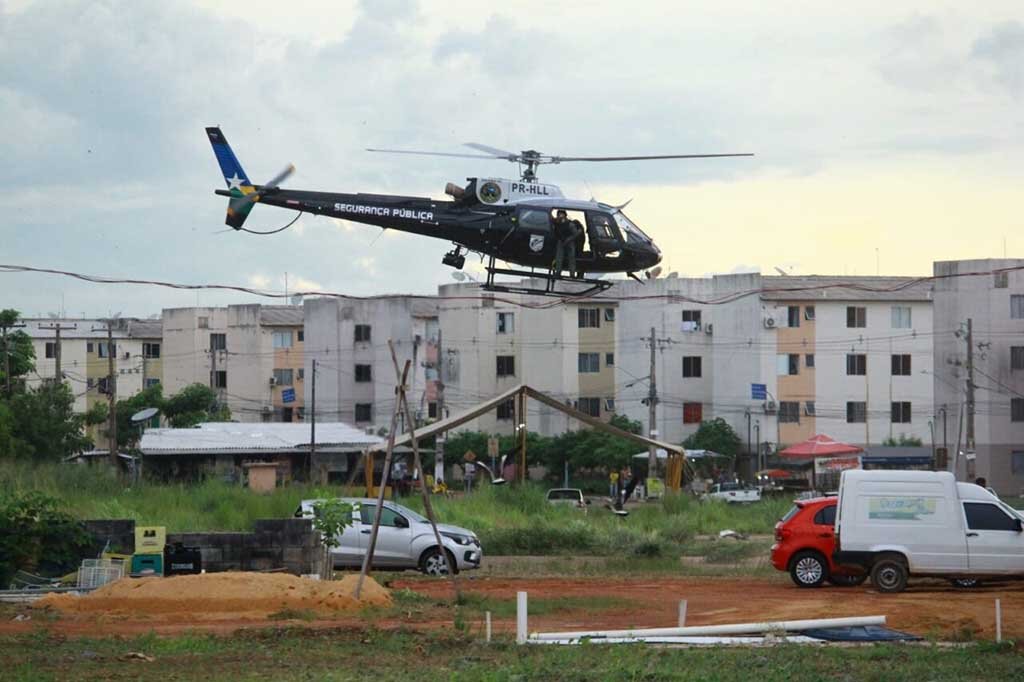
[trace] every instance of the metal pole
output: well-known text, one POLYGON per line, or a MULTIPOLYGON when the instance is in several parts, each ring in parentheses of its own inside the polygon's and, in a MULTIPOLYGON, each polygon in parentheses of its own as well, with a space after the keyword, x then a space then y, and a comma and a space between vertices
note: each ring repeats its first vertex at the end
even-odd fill
POLYGON ((517 644, 525 644, 527 639, 528 625, 528 621, 527 617, 528 611, 528 607, 527 592, 523 591, 517 592, 517 631, 516 640, 517 644))
MULTIPOLYGON (((317 360, 312 358, 311 377, 311 403, 310 422, 311 428, 310 457, 311 479, 315 473, 318 478, 320 474, 316 466, 316 388, 317 360)), ((320 482, 326 484, 326 479, 320 482)))
POLYGON ((517 475, 519 483, 525 483, 527 478, 526 474, 527 460, 527 426, 526 403, 526 395, 525 391, 520 391, 518 398, 518 418, 517 422, 520 428, 519 439, 519 465, 517 475))
MULTIPOLYGON (((976 453, 975 432, 975 397, 973 341, 973 320, 968 317, 966 338, 967 348, 967 378, 966 383, 967 417, 965 451, 972 454, 976 453)), ((972 479, 974 475, 975 460, 968 457, 966 464, 968 480, 972 479)))
POLYGON ((686 616, 687 610, 687 600, 684 599, 679 601, 678 620, 678 627, 685 627, 686 616))
MULTIPOLYGON (((657 403, 656 370, 656 329, 652 325, 650 339, 649 391, 648 400, 649 437, 655 438, 658 432, 656 407, 657 403)), ((656 449, 654 445, 650 445, 648 449, 648 477, 654 477, 656 473, 656 449)))
POLYGON ((116 469, 118 465, 117 436, 116 393, 116 377, 114 363, 114 357, 116 350, 112 335, 112 320, 107 320, 108 379, 109 413, 109 453, 111 465, 116 469))
MULTIPOLYGON (((437 346, 437 368, 438 372, 437 385, 437 419, 442 421, 445 417, 444 393, 445 385, 445 378, 444 374, 445 360, 443 349, 443 341, 442 330, 439 328, 437 346)), ((436 483, 444 482, 444 452, 447 433, 440 433, 435 440, 435 457, 434 478, 436 483)))

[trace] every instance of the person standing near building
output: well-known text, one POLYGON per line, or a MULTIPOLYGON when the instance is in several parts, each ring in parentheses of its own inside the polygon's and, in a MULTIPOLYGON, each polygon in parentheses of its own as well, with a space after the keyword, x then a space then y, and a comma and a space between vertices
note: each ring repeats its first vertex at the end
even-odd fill
POLYGON ((471 492, 476 472, 476 464, 472 461, 467 461, 464 466, 464 488, 466 493, 471 492))
POLYGON ((618 498, 617 497, 618 491, 619 471, 613 469, 609 475, 609 481, 610 485, 609 492, 609 496, 614 499, 618 498))

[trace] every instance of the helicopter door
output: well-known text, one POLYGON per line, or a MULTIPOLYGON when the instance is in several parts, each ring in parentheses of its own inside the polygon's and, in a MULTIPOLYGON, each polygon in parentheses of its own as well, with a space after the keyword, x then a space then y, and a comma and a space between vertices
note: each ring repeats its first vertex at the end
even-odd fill
POLYGON ((539 208, 523 207, 518 211, 517 250, 523 250, 531 256, 540 256, 554 251, 554 238, 550 224, 548 210, 539 208))
POLYGON ((587 211, 587 230, 592 251, 599 257, 616 257, 621 252, 622 240, 618 229, 610 214, 587 211))

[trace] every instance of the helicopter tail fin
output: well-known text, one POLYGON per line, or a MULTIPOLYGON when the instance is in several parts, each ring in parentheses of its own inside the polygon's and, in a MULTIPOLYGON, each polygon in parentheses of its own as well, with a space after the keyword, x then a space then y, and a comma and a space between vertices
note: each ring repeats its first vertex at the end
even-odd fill
POLYGON ((255 187, 250 181, 219 127, 207 127, 206 132, 226 182, 228 188, 227 192, 220 191, 216 193, 226 195, 230 198, 224 223, 236 229, 241 228, 259 195, 255 187))

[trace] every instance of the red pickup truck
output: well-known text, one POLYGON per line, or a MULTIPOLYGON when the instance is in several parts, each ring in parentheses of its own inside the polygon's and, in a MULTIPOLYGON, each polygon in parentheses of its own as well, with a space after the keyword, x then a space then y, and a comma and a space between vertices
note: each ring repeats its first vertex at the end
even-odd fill
POLYGON ((838 586, 854 586, 862 584, 867 577, 866 573, 857 574, 844 571, 832 563, 832 556, 835 542, 834 528, 837 505, 836 496, 794 501, 794 505, 775 527, 775 542, 771 549, 772 564, 776 569, 789 572, 792 580, 798 587, 817 587, 826 581, 838 586))

